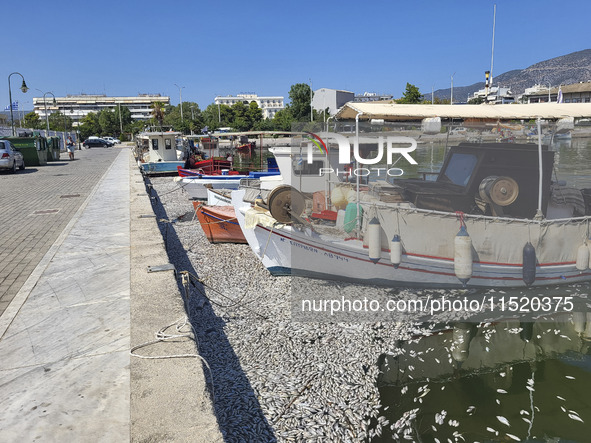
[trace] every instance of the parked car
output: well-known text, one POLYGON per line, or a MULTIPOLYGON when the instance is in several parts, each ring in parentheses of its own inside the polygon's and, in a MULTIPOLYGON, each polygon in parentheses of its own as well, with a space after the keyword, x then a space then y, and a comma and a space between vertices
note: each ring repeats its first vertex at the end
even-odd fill
POLYGON ((96 137, 89 137, 88 139, 83 142, 83 144, 85 148, 98 147, 109 147, 114 145, 112 143, 100 138, 96 137))
POLYGON ((24 170, 25 166, 24 159, 22 153, 15 148, 12 143, 6 140, 0 140, 0 169, 10 170, 12 173, 16 173, 17 169, 24 170))
POLYGON ((101 137, 105 140, 110 142, 114 144, 114 145, 117 144, 121 143, 119 139, 111 137, 101 137))

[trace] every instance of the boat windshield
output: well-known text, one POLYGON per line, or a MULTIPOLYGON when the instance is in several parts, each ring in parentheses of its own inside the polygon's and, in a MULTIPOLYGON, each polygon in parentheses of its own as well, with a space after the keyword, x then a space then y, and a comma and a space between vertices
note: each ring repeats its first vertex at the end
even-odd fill
POLYGON ((468 183, 478 160, 476 155, 463 153, 453 153, 443 174, 443 176, 456 185, 466 186, 468 183))

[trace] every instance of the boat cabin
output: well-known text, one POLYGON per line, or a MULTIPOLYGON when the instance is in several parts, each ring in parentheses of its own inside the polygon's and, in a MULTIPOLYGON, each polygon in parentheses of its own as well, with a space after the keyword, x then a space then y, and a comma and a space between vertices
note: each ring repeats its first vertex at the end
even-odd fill
POLYGON ((282 183, 290 185, 294 187, 301 192, 306 193, 312 193, 316 191, 323 190, 328 186, 327 174, 321 174, 322 169, 331 168, 338 169, 338 150, 329 151, 328 155, 318 151, 313 151, 313 161, 309 165, 307 161, 307 150, 296 146, 279 146, 268 149, 274 156, 276 163, 273 169, 280 172, 280 176, 261 177, 261 190, 270 190, 282 183))
MULTIPOLYGON (((411 202, 419 208, 450 212, 461 211, 466 213, 505 216, 517 218, 533 218, 537 212, 539 180, 538 146, 534 144, 494 143, 461 143, 451 148, 435 181, 412 179, 395 180, 395 184, 401 188, 404 200, 411 202)), ((542 210, 545 215, 551 191, 551 180, 555 155, 544 145, 542 152, 543 173, 542 192, 542 210)))
POLYGON ((178 132, 145 132, 137 135, 137 146, 138 158, 141 162, 146 163, 177 161, 183 158, 183 152, 178 150, 176 140, 181 134, 178 132))

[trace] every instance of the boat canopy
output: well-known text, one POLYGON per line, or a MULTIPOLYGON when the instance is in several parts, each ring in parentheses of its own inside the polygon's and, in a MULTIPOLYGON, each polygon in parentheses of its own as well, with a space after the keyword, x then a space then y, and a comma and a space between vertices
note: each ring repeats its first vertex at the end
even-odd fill
POLYGON ((387 121, 423 119, 433 117, 439 117, 443 119, 479 119, 506 120, 539 118, 553 120, 565 118, 591 118, 591 104, 573 103, 559 103, 514 104, 448 105, 411 104, 402 104, 382 102, 372 103, 347 103, 338 111, 335 117, 340 120, 355 119, 360 112, 359 119, 366 120, 374 119, 387 121))

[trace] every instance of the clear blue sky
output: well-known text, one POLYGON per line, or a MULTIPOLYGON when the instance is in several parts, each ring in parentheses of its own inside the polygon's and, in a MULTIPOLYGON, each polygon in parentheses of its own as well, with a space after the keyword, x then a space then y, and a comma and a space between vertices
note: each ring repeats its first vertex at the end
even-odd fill
POLYGON ((4 1, 2 6, 3 48, 0 58, 0 76, 5 87, 0 87, 1 109, 8 105, 8 75, 15 70, 24 75, 30 90, 24 95, 18 88, 21 82, 18 76, 11 77, 13 98, 32 110, 32 97, 41 95, 36 89, 51 91, 57 96, 82 93, 102 93, 112 96, 158 93, 170 96, 173 104, 179 104, 179 91, 175 85, 183 86, 183 101, 196 101, 203 110, 218 95, 254 92, 260 95, 282 95, 287 99, 291 84, 311 81, 314 89, 323 87, 349 90, 358 93, 369 91, 401 96, 407 82, 417 85, 423 93, 450 86, 450 77, 455 71, 454 86, 468 85, 483 80, 485 70, 490 69, 493 5, 497 5, 494 75, 525 67, 546 59, 591 47, 589 27, 591 4, 588 0, 572 1, 525 1, 493 0, 367 1, 331 0, 301 1, 201 1, 105 0, 93 1, 31 0, 26 2, 4 1))

